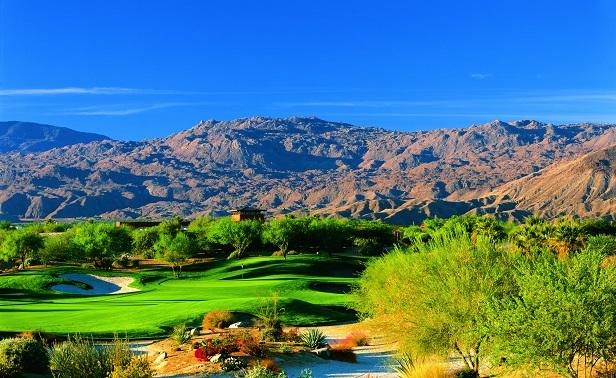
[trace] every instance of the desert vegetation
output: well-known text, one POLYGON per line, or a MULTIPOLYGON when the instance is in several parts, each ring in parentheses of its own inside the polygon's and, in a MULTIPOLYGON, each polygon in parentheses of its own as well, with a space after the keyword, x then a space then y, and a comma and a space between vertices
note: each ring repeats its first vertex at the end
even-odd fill
MULTIPOLYGON (((61 335, 80 334, 85 336, 51 343, 8 338, 0 342, 0 362, 11 375, 29 371, 16 369, 23 353, 38 354, 40 368, 58 376, 69 376, 60 369, 69 355, 82 353, 81 361, 108 359, 93 352, 90 337, 111 337, 118 331, 129 337, 167 337, 171 351, 180 350, 196 361, 214 362, 216 369, 241 371, 248 376, 285 376, 283 371, 267 360, 274 353, 284 354, 317 350, 328 358, 353 363, 358 359, 353 350, 371 343, 367 333, 360 329, 329 343, 317 328, 299 332, 284 326, 317 325, 365 318, 367 325, 397 343, 397 364, 400 376, 447 376, 453 374, 442 361, 454 355, 465 367, 460 376, 478 376, 483 373, 502 375, 521 371, 577 377, 593 377, 612 373, 616 367, 616 226, 606 219, 545 219, 533 216, 520 223, 503 221, 491 217, 468 215, 446 219, 427 219, 420 225, 400 227, 378 221, 362 221, 333 218, 287 216, 264 222, 202 217, 187 225, 178 218, 167 220, 154 227, 138 229, 98 222, 59 224, 53 222, 16 226, 6 222, 0 224, 0 256, 4 262, 0 285, 4 311, 0 328, 10 334, 36 329, 61 335), (94 274, 98 277, 128 277, 135 291, 100 302, 96 296, 64 294, 53 290, 54 285, 77 285, 87 291, 89 285, 66 278, 65 273, 94 274), (49 316, 56 311, 63 313, 63 323, 49 316), (247 319, 255 323, 246 328, 247 319)), ((121 378, 142 370, 147 361, 135 358, 115 365, 99 362, 103 374, 121 378)))
POLYGON ((400 352, 413 358, 437 355, 445 357, 452 353, 461 357, 471 376, 478 376, 482 367, 493 371, 508 371, 519 369, 541 372, 554 372, 573 377, 605 374, 613 369, 616 340, 616 270, 610 259, 615 253, 613 224, 604 220, 581 221, 562 219, 550 222, 533 216, 521 224, 513 224, 482 217, 456 217, 446 220, 431 220, 418 227, 409 227, 403 232, 410 245, 398 248, 370 262, 361 277, 354 293, 355 308, 375 326, 399 342, 400 352))

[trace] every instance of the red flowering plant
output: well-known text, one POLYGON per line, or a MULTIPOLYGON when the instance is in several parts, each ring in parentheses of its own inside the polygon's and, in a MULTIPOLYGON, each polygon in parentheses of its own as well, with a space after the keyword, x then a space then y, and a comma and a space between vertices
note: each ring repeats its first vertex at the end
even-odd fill
MULTIPOLYGON (((231 353, 238 352, 240 348, 240 340, 231 334, 224 334, 220 333, 219 335, 205 340, 201 341, 199 349, 204 357, 208 359, 213 356, 219 354, 223 356, 229 356, 231 353)), ((197 352, 195 352, 195 356, 197 357, 197 352)))

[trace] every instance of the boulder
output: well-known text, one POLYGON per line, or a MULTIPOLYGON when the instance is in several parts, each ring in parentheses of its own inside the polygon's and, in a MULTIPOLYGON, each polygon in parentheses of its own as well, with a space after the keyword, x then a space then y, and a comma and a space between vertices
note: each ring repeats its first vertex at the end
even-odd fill
POLYGON ((221 358, 222 356, 221 354, 218 354, 211 356, 209 359, 210 362, 215 363, 221 362, 221 358))
POLYGON ((311 353, 312 353, 319 357, 326 359, 328 359, 330 356, 329 348, 325 347, 321 348, 318 348, 311 351, 311 353))
POLYGON ((167 358, 167 353, 165 352, 160 352, 156 359, 155 358, 154 363, 155 365, 160 363, 167 358))

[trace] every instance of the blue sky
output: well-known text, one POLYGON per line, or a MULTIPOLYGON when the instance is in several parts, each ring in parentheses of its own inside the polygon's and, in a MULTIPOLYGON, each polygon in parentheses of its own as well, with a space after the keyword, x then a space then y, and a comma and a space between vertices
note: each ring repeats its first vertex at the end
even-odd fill
POLYGON ((583 121, 616 122, 616 2, 611 0, 565 1, 292 1, 96 1, 0 0, 0 120, 34 121, 102 133, 115 138, 136 140, 166 135, 187 128, 203 119, 227 119, 255 115, 271 116, 312 115, 325 119, 403 130, 422 130, 443 127, 459 127, 491 120, 536 119, 558 123, 583 121))

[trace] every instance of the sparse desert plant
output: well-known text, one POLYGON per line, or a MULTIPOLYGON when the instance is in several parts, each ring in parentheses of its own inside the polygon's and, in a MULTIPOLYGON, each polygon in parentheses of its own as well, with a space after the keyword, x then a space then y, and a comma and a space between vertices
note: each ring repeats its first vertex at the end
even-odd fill
POLYGON ((287 374, 283 371, 280 371, 274 361, 270 359, 266 359, 260 361, 252 367, 248 369, 244 377, 247 378, 288 378, 287 374))
POLYGON ((232 371, 236 371, 240 370, 245 367, 245 366, 244 362, 237 358, 233 357, 229 357, 229 358, 224 359, 221 364, 221 367, 223 371, 227 372, 232 371))
POLYGON ((357 357, 350 346, 343 344, 334 344, 329 350, 329 358, 335 360, 352 363, 357 363, 357 357))
POLYGON ((368 336, 365 332, 359 331, 352 331, 351 333, 344 338, 341 342, 341 343, 346 344, 352 347, 355 347, 368 346, 370 342, 370 340, 368 336))
POLYGON ((448 371, 447 366, 439 360, 428 358, 426 358, 420 361, 416 362, 410 354, 403 354, 393 359, 395 364, 393 368, 400 378, 446 378, 452 376, 448 371))
POLYGON ((317 329, 309 329, 300 335, 302 344, 309 348, 314 349, 318 348, 325 344, 326 336, 321 330, 317 329))
POLYGON ((181 324, 176 325, 172 328, 172 332, 171 333, 170 338, 179 345, 181 345, 187 343, 190 339, 191 338, 189 329, 185 323, 181 323, 181 324))
POLYGON ((18 376, 24 373, 37 373, 44 372, 47 368, 48 361, 47 352, 44 346, 40 341, 30 338, 9 338, 0 340, 0 377, 5 377, 18 376))
POLYGON ((53 347, 49 355, 49 367, 52 373, 55 378, 105 378, 111 373, 112 369, 109 358, 109 352, 107 348, 96 348, 91 341, 80 337, 75 337, 71 339, 53 347))
POLYGON ((220 328, 225 328, 234 322, 235 318, 233 314, 226 310, 213 310, 208 312, 203 319, 202 326, 203 330, 209 329, 220 328))
POLYGON ((153 376, 153 372, 149 362, 146 357, 132 356, 132 357, 126 366, 114 366, 114 369, 108 378, 149 378, 153 376))
POLYGON ((303 369, 300 373, 300 375, 296 378, 313 378, 313 373, 311 369, 303 369))
POLYGON ((262 301, 257 312, 257 316, 262 324, 263 325, 262 334, 263 339, 267 341, 277 341, 281 339, 283 332, 282 324, 280 318, 285 309, 279 306, 278 294, 274 293, 272 297, 262 301))
POLYGON ((267 353, 267 347, 259 342, 259 336, 246 331, 240 335, 239 340, 239 347, 241 352, 245 353, 254 357, 260 358, 264 357, 267 353))

